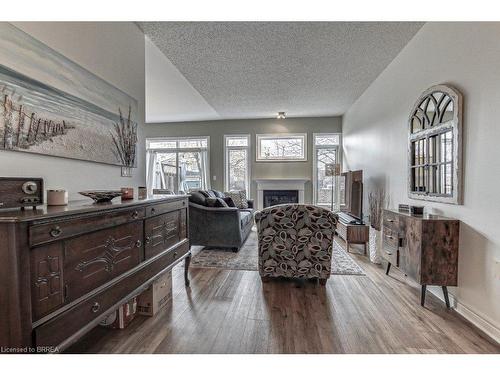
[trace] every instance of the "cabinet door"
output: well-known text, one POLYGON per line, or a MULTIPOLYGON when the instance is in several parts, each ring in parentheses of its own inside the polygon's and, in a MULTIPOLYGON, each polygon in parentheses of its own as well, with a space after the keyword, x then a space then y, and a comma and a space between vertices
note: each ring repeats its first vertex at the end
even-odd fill
POLYGON ((457 286, 458 264, 459 234, 459 222, 456 220, 427 220, 423 223, 422 234, 422 247, 421 280, 422 284, 438 285, 457 286))
POLYGON ((400 258, 400 267, 403 272, 411 278, 420 283, 421 257, 422 221, 414 218, 402 217, 400 220, 401 233, 404 233, 403 242, 400 248, 401 257, 400 258))
POLYGON ((64 300, 63 289, 63 248, 61 242, 37 248, 31 250, 30 258, 31 274, 31 290, 33 318, 34 321, 56 309, 63 304, 64 300))
POLYGON ((182 209, 153 217, 149 218, 145 221, 145 259, 148 259, 157 255, 179 242, 186 237, 186 210, 182 209))
POLYGON ((137 221, 108 229, 105 229, 68 240, 64 241, 64 273, 66 293, 66 302, 73 300, 109 281, 137 265, 141 262, 143 253, 143 221, 137 221))

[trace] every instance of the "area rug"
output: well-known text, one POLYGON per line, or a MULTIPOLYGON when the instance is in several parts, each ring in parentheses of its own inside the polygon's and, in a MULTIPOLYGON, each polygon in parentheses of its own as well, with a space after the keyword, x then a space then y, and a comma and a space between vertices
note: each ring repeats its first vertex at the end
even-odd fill
MULTIPOLYGON (((209 248, 193 249, 193 257, 191 261, 190 267, 197 268, 215 268, 237 270, 241 270, 258 271, 258 265, 257 234, 253 229, 247 240, 240 250, 236 254, 229 249, 209 248)), ((346 252, 338 242, 334 241, 332 257, 332 265, 331 274, 338 275, 365 275, 362 269, 346 252)))

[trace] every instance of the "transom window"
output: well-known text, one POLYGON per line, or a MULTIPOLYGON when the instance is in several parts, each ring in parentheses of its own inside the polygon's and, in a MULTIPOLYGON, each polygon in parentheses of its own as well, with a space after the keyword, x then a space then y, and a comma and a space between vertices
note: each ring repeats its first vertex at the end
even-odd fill
POLYGON ((239 190, 245 190, 248 198, 250 195, 249 183, 250 169, 250 135, 224 135, 225 153, 225 161, 224 165, 225 173, 225 191, 239 190))
POLYGON ((284 134, 257 134, 256 137, 257 144, 256 161, 307 161, 307 136, 305 133, 295 134, 286 133, 284 134))
POLYGON ((408 158, 409 166, 408 177, 410 198, 459 204, 461 199, 461 120, 462 96, 456 89, 443 85, 438 85, 430 88, 420 97, 412 111, 409 122, 409 137, 408 158))

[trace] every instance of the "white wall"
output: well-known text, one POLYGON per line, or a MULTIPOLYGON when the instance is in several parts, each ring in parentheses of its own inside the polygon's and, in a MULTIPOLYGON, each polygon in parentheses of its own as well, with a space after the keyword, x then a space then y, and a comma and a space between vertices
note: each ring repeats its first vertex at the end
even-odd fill
POLYGON ((220 117, 216 111, 211 107, 201 95, 172 63, 147 36, 145 41, 146 95, 146 123, 170 121, 192 121, 212 119, 219 119, 220 117))
POLYGON ((145 78, 144 35, 135 24, 120 22, 27 22, 17 22, 13 24, 85 68, 138 100, 139 110, 139 133, 138 168, 133 170, 133 178, 120 177, 120 167, 89 162, 11 151, 0 151, 0 176, 20 176, 43 177, 47 188, 66 188, 70 193, 70 199, 83 199, 76 192, 87 189, 102 189, 144 185, 145 181, 143 128, 144 124, 144 92, 145 78))
POLYGON ((365 181, 365 196, 376 184, 385 186, 390 195, 391 206, 396 207, 398 203, 424 204, 428 210, 441 213, 461 220, 459 267, 459 286, 451 290, 458 301, 457 310, 487 331, 499 341, 500 337, 500 126, 500 23, 427 23, 346 113, 343 119, 344 147, 344 165, 350 169, 363 169, 365 181), (406 173, 407 123, 410 110, 419 95, 427 88, 438 83, 451 83, 464 93, 464 205, 458 206, 411 200, 407 198, 406 173))

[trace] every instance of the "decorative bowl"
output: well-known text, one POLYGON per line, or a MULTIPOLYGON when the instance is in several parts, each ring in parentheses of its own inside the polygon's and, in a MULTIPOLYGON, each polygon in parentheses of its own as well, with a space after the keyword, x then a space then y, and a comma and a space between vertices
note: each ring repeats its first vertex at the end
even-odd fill
POLYGON ((92 190, 90 191, 83 191, 78 193, 82 195, 90 198, 94 200, 96 204, 97 203, 100 203, 109 202, 113 199, 117 197, 122 195, 122 192, 118 190, 92 190))

